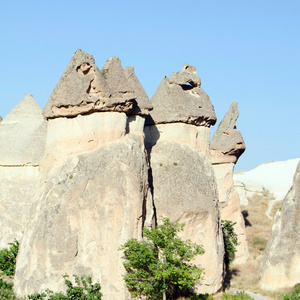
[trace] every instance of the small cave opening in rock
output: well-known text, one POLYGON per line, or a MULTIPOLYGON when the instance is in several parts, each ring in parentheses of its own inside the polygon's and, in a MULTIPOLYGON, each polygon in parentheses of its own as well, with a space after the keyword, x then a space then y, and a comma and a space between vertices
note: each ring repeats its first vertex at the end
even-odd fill
POLYGON ((193 85, 188 82, 187 82, 183 85, 181 85, 181 88, 186 91, 186 90, 190 90, 193 89, 193 85))

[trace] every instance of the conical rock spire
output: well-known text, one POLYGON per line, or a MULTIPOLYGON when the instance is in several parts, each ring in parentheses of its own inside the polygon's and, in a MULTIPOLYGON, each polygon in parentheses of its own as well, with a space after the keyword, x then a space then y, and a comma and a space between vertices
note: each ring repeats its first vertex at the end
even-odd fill
MULTIPOLYGON (((59 117, 72 117, 81 114, 87 114, 99 111, 107 111, 124 112, 127 114, 133 114, 134 107, 139 106, 137 102, 137 97, 134 90, 129 83, 124 73, 120 60, 116 57, 109 58, 101 71, 95 64, 93 56, 78 49, 73 56, 53 91, 49 99, 43 112, 47 119, 59 117)), ((143 115, 148 114, 151 104, 142 106, 137 113, 143 115)))

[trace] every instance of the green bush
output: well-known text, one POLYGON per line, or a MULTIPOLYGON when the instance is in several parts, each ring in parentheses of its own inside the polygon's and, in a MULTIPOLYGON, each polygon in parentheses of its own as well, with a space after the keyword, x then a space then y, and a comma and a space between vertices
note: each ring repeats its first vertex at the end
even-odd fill
POLYGON ((266 239, 258 237, 256 237, 252 240, 254 241, 252 242, 254 247, 261 251, 264 251, 268 241, 266 239))
POLYGON ((237 223, 227 220, 222 220, 221 222, 223 233, 224 244, 225 250, 225 261, 226 269, 230 271, 230 265, 234 259, 234 254, 237 250, 236 251, 236 247, 238 244, 237 235, 234 230, 234 225, 237 223))
POLYGON ((65 280, 64 282, 67 287, 66 294, 65 296, 63 293, 54 293, 50 290, 46 290, 45 292, 33 294, 28 296, 28 299, 35 300, 41 300, 45 299, 54 300, 96 300, 101 299, 102 295, 101 291, 100 293, 101 288, 100 283, 92 284, 92 278, 88 276, 82 276, 72 275, 75 279, 75 286, 68 278, 70 277, 67 275, 64 276, 65 280))
POLYGON ((193 243, 189 240, 184 242, 176 235, 183 230, 184 224, 173 223, 167 218, 162 218, 163 224, 156 227, 151 230, 144 228, 143 233, 146 240, 140 241, 132 238, 125 243, 119 250, 124 251, 124 260, 123 264, 127 272, 123 277, 127 287, 133 297, 142 296, 146 296, 152 299, 161 299, 163 294, 169 298, 181 296, 196 296, 191 291, 197 280, 201 278, 202 269, 190 263, 195 257, 204 253, 203 248, 199 245, 193 243))
POLYGON ((292 290, 289 294, 284 294, 283 296, 283 300, 300 300, 300 283, 299 283, 295 285, 292 290))
POLYGON ((235 294, 234 295, 225 293, 225 294, 222 295, 222 300, 253 300, 253 298, 248 295, 243 291, 239 292, 238 292, 235 294))
POLYGON ((0 271, 2 271, 2 274, 0 275, 6 275, 10 277, 13 277, 15 273, 16 258, 18 253, 19 247, 19 242, 16 240, 14 240, 14 242, 8 244, 11 245, 9 249, 4 249, 0 251, 0 271))

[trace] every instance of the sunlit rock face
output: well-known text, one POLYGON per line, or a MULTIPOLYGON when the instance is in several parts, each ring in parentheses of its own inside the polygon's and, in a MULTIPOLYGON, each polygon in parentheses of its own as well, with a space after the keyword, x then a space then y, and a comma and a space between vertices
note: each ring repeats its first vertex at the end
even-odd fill
POLYGON ((237 251, 235 254, 234 264, 238 264, 245 263, 249 255, 244 219, 241 213, 239 195, 234 187, 233 174, 234 167, 239 157, 245 150, 245 144, 242 135, 236 128, 236 124, 239 114, 237 103, 233 102, 228 111, 219 125, 213 137, 210 145, 211 157, 216 178, 220 204, 221 220, 229 220, 235 223, 234 229, 238 236, 239 245, 237 247, 237 251))
POLYGON ((168 217, 173 222, 186 223, 182 237, 202 245, 206 251, 204 255, 197 258, 195 262, 205 269, 205 277, 196 285, 196 291, 200 293, 213 293, 221 288, 223 277, 223 258, 224 252, 222 234, 220 227, 219 208, 215 178, 209 156, 210 125, 215 123, 216 119, 214 110, 207 95, 200 87, 200 79, 194 67, 185 64, 182 70, 177 73, 172 73, 170 79, 164 78, 151 100, 154 109, 147 118, 145 130, 146 145, 150 158, 150 180, 157 221, 159 223, 161 217, 168 217))
POLYGON ((267 290, 276 290, 291 287, 300 282, 300 255, 299 251, 300 243, 300 222, 299 218, 300 210, 300 163, 299 163, 296 170, 292 187, 282 202, 281 210, 277 212, 271 234, 267 245, 264 254, 260 272, 260 288, 267 290))
POLYGON ((13 242, 15 238, 20 240, 27 220, 37 184, 39 179, 39 165, 45 149, 47 125, 42 115, 42 110, 36 102, 31 94, 26 94, 25 96, 11 112, 4 118, 0 124, 0 202, 1 209, 0 226, 0 249, 7 247, 8 243, 13 242))
POLYGON ((65 288, 62 275, 69 274, 88 275, 101 282, 104 299, 124 299, 128 296, 122 276, 124 269, 122 263, 122 253, 118 250, 123 243, 133 237, 140 239, 145 215, 146 199, 148 188, 148 171, 144 141, 144 116, 151 108, 151 103, 144 98, 140 100, 144 105, 139 106, 139 97, 125 76, 130 76, 137 86, 137 80, 131 68, 129 75, 125 73, 118 58, 114 57, 107 60, 101 72, 94 63, 93 57, 79 50, 74 55, 54 90, 43 112, 48 121, 48 130, 45 154, 40 166, 40 181, 29 223, 24 234, 18 257, 15 280, 15 292, 21 296, 49 288, 54 291, 60 291, 65 288))

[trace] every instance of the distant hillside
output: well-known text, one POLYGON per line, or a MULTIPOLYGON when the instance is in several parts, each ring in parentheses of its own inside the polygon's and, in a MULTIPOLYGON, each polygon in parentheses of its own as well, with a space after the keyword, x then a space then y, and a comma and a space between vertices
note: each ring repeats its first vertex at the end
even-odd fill
POLYGON ((267 191, 273 194, 275 200, 282 200, 285 196, 291 187, 293 182, 293 178, 297 165, 300 160, 300 157, 295 159, 284 161, 278 161, 268 162, 264 163, 249 171, 239 172, 235 173, 233 176, 237 189, 239 192, 242 203, 247 201, 246 197, 252 196, 255 192, 262 193, 267 191))

